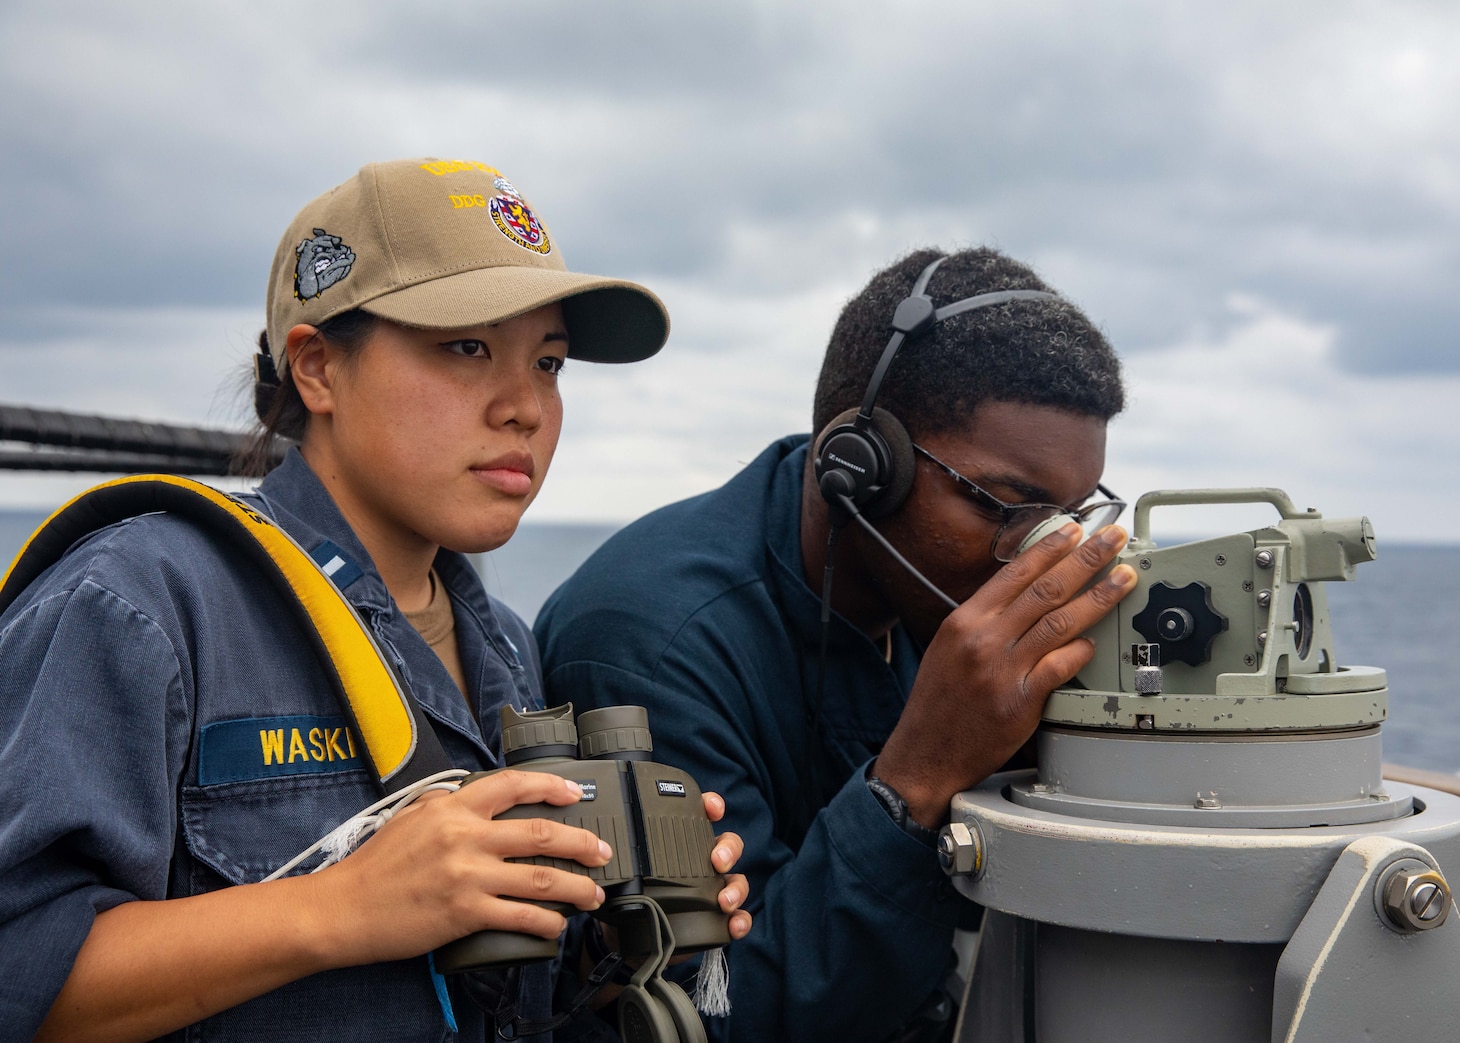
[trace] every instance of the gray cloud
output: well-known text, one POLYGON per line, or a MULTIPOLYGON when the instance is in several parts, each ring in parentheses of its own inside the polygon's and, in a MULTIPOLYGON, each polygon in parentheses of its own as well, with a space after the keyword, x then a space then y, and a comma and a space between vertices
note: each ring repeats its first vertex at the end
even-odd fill
POLYGON ((576 265, 646 276, 692 274, 737 290, 800 288, 834 278, 852 287, 890 256, 920 242, 995 242, 1019 256, 1051 259, 1067 285, 1129 350, 1142 351, 1222 318, 1221 300, 1231 289, 1259 293, 1340 328, 1337 358, 1357 371, 1453 371, 1457 224, 1454 78, 1446 58, 1460 40, 1460 19, 1441 4, 1272 4, 1056 3, 1015 9, 951 3, 804 5, 578 4, 560 0, 534 4, 358 4, 350 16, 286 3, 156 4, 122 13, 104 4, 13 4, 3 18, 0 188, 13 204, 0 219, 6 270, 0 303, 10 317, 36 304, 248 305, 257 299, 276 228, 303 201, 370 158, 430 150, 480 154, 508 168, 558 229, 576 265))
MULTIPOLYGON (((1343 403, 1401 422, 1422 377, 1448 389, 1460 371, 1451 331, 1460 326, 1460 70, 1460 10, 1420 0, 1197 4, 1144 0, 997 5, 938 1, 807 3, 360 2, 343 9, 264 0, 114 6, 95 0, 13 0, 0 9, 0 266, 0 397, 197 421, 238 414, 217 404, 262 315, 263 284, 279 231, 303 202, 372 159, 425 154, 472 156, 501 165, 546 217, 574 267, 641 278, 666 291, 677 331, 663 367, 620 379, 583 379, 563 456, 616 517, 704 485, 800 418, 832 314, 878 267, 915 245, 991 243, 1030 262, 1106 327, 1139 382, 1168 400, 1205 376, 1190 347, 1223 378, 1301 342, 1230 306, 1236 294, 1325 339, 1310 362, 1343 403), (638 454, 665 440, 672 479, 633 478, 641 492, 615 500, 607 431, 638 454), (1234 354, 1212 347, 1272 335, 1270 345, 1234 354), (653 408, 624 411, 621 394, 653 408)), ((1210 437, 1130 421, 1131 482, 1172 483, 1164 474, 1210 461, 1210 437)), ((1445 437, 1425 425, 1419 443, 1367 429, 1376 461, 1445 437)), ((576 476, 543 505, 571 515, 576 476)), ((1397 488, 1424 475, 1370 460, 1397 488)))

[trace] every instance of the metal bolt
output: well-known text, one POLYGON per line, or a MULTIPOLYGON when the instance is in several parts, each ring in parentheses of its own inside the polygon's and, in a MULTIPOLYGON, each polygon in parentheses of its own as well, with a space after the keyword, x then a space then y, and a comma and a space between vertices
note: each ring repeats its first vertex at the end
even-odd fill
POLYGON ((1148 570, 1152 567, 1152 561, 1148 558, 1141 558, 1139 564, 1141 569, 1148 570))
POLYGON ((1252 581, 1243 581, 1242 588, 1245 592, 1252 592, 1254 588, 1254 585, 1252 581))
POLYGON ((1275 555, 1273 551, 1269 549, 1265 549, 1257 552, 1255 556, 1255 560, 1258 567, 1262 569, 1268 569, 1273 566, 1275 559, 1275 555))
POLYGON ((1220 554, 1220 553, 1215 556, 1215 563, 1219 566, 1224 566, 1227 562, 1227 558, 1225 554, 1220 554))
POLYGON ((1043 794, 1052 792, 1053 787, 1046 783, 1041 781, 1037 781, 1031 784, 1031 792, 1036 793, 1043 794))
POLYGON ((1268 639, 1268 632, 1264 630, 1257 633, 1256 638, 1259 647, 1265 646, 1266 642, 1268 639))
POLYGON ((1419 921, 1427 922, 1435 919, 1445 910, 1444 893, 1438 885, 1431 881, 1425 881, 1412 888, 1407 895, 1411 911, 1419 921))
POLYGON ((1269 589, 1265 589, 1257 593, 1257 603, 1260 608, 1267 609, 1271 602, 1273 592, 1269 589))
POLYGON ((1256 664, 1256 657, 1250 653, 1243 656, 1244 665, 1251 667, 1256 664))
POLYGON ((1207 797, 1199 796, 1195 802, 1194 806, 1199 809, 1220 809, 1222 805, 1219 799, 1214 795, 1207 797))
POLYGON ((1155 727, 1154 722, 1154 715, 1136 715, 1135 721, 1138 730, 1152 731, 1155 727))
POLYGON ((952 876, 960 875, 977 876, 983 869, 983 843, 977 827, 963 822, 951 822, 940 831, 937 847, 940 864, 947 875, 952 876))
POLYGON ((1391 925, 1404 933, 1431 929, 1445 922, 1451 903, 1451 895, 1446 881, 1439 872, 1416 859, 1403 859, 1383 883, 1382 907, 1391 925))

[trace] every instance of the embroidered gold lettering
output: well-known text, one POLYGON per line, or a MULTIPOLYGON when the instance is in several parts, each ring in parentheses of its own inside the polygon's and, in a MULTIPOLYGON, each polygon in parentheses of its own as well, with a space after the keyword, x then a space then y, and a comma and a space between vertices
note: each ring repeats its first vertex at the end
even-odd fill
POLYGON ((345 736, 350 759, 357 756, 356 750, 353 741, 353 734, 349 729, 345 729, 345 736))
POLYGON ((275 763, 284 764, 283 729, 276 729, 259 731, 264 766, 268 766, 275 763))
POLYGON ((317 728, 312 728, 309 733, 309 742, 312 749, 311 755, 313 760, 318 761, 322 761, 326 760, 326 751, 324 741, 324 734, 323 729, 317 728))
POLYGON ((449 197, 452 202, 454 208, 487 207, 487 202, 484 196, 478 194, 473 195, 450 195, 449 197))
POLYGON ((478 170, 495 177, 501 176, 497 169, 479 162, 460 160, 440 160, 422 164, 421 169, 426 170, 436 176, 443 176, 447 174, 464 171, 478 170))
POLYGON ((326 749, 328 759, 332 761, 337 758, 341 760, 350 759, 340 744, 340 740, 345 728, 326 729, 326 749))
POLYGON ((293 728, 291 734, 288 762, 292 764, 298 758, 309 759, 309 755, 299 729, 293 728))

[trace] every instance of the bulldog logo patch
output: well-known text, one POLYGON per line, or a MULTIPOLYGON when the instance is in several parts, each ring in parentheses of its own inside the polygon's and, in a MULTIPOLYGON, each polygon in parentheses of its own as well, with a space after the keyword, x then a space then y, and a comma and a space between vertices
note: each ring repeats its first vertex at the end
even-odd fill
POLYGON ((488 208, 493 221, 502 233, 519 246, 544 255, 550 252, 551 246, 548 235, 537 217, 511 184, 504 178, 494 178, 494 185, 502 194, 495 196, 489 201, 488 208))
POLYGON ((337 237, 319 228, 315 228, 313 238, 303 240, 296 248, 295 296, 302 301, 313 299, 349 274, 357 255, 337 237))

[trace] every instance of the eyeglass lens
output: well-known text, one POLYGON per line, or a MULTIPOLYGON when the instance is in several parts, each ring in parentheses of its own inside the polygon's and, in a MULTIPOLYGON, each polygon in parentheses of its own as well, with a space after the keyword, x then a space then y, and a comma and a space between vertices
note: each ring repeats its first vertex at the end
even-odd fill
POLYGON ((1014 559, 1025 539, 1043 522, 1060 515, 1069 515, 1080 524, 1086 537, 1115 520, 1125 506, 1117 501, 1105 501, 1086 506, 1074 512, 1064 512, 1052 505, 1033 505, 1013 510, 995 539, 994 555, 997 560, 1007 562, 1014 559))

